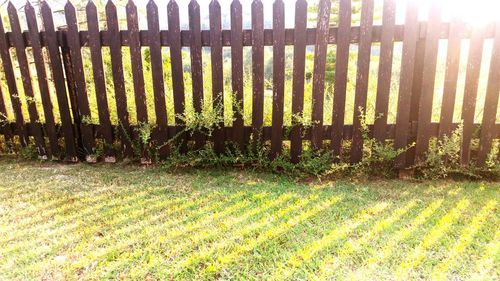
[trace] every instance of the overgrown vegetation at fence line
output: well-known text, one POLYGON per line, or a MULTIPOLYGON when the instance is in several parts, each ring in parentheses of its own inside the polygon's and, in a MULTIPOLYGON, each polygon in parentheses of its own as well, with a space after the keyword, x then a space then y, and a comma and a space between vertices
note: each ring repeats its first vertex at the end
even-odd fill
POLYGON ((385 0, 381 6, 372 0, 273 1, 272 6, 259 0, 222 2, 170 1, 166 4, 98 0, 63 4, 65 8, 52 10, 47 1, 16 7, 10 1, 6 6, 7 18, 1 17, 0 32, 1 78, 0 91, 1 148, 3 153, 16 153, 28 157, 34 152, 39 158, 114 162, 118 159, 137 159, 143 163, 162 162, 169 166, 237 165, 322 175, 340 171, 393 174, 399 169, 416 168, 416 173, 428 177, 441 177, 458 173, 473 177, 498 174, 500 138, 498 99, 500 88, 500 21, 482 26, 468 25, 457 18, 445 22, 438 0, 425 12, 414 2, 399 10, 399 1, 385 0), (293 29, 286 25, 290 8, 294 8, 293 29), (398 10, 406 11, 403 24, 396 21, 398 10), (419 14, 429 12, 426 21, 419 21, 419 14), (265 8, 270 8, 273 18, 264 17, 265 8))

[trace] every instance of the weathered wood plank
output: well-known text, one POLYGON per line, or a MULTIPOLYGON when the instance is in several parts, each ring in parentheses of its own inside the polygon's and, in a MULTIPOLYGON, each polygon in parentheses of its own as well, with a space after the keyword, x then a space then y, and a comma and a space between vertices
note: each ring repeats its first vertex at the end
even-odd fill
POLYGON ((356 83, 353 126, 354 127, 350 159, 351 163, 357 163, 362 159, 363 145, 363 137, 361 125, 361 118, 366 115, 366 108, 368 88, 371 50, 372 40, 373 12, 374 4, 373 0, 363 0, 362 2, 360 40, 358 51, 356 83))
MULTIPOLYGON (((412 98, 412 92, 414 81, 414 73, 416 58, 416 54, 419 28, 418 27, 418 7, 415 2, 410 2, 410 3, 406 11, 405 28, 405 37, 403 41, 403 50, 400 75, 397 112, 396 119, 396 123, 394 147, 397 149, 403 149, 407 147, 410 127, 410 106, 412 98)), ((397 168, 404 168, 406 165, 406 153, 403 153, 397 157, 395 161, 397 168)))
POLYGON ((129 0, 126 6, 127 18, 127 27, 129 31, 129 42, 131 62, 135 101, 136 107, 137 121, 141 123, 147 123, 148 119, 145 90, 143 69, 141 45, 139 27, 137 7, 132 0, 129 0))
MULTIPOLYGON (((221 30, 221 10, 219 2, 216 0, 211 0, 209 7, 210 33, 211 56, 212 78, 212 98, 213 106, 221 116, 224 116, 224 96, 223 73, 222 41, 221 30)), ((224 130, 221 128, 225 126, 223 121, 215 126, 216 127, 213 133, 214 148, 217 153, 221 153, 224 151, 225 141, 224 130)))
MULTIPOLYGON (((127 26, 129 33, 129 45, 131 64, 134 89, 134 94, 136 109, 136 117, 139 124, 148 124, 147 103, 145 89, 143 68, 141 43, 140 36, 137 8, 133 0, 129 0, 126 6, 127 20, 127 26)), ((140 145, 141 162, 146 164, 151 162, 150 157, 144 143, 141 140, 140 145)))
POLYGON ((256 144, 260 141, 262 136, 263 120, 264 92, 264 30, 263 7, 263 3, 259 0, 254 0, 252 3, 252 125, 253 131, 252 131, 254 143, 256 144))
POLYGON ((441 109, 440 120, 439 138, 441 139, 446 135, 452 134, 451 127, 453 120, 456 93, 457 91, 457 82, 459 73, 461 46, 465 26, 460 18, 454 18, 451 23, 448 41, 447 56, 444 87, 443 92, 443 97, 441 109))
POLYGON ((19 97, 19 93, 16 84, 16 80, 14 75, 12 62, 9 49, 9 44, 4 29, 2 20, 0 20, 0 54, 2 59, 2 63, 3 69, 9 92, 10 99, 15 117, 16 123, 16 130, 18 134, 20 143, 23 147, 27 146, 29 141, 27 133, 24 128, 25 123, 24 118, 22 111, 22 107, 21 102, 19 97))
POLYGON ((14 46, 16 51, 16 55, 18 60, 21 77, 29 115, 31 123, 34 124, 34 135, 39 157, 46 158, 47 154, 45 143, 41 126, 40 125, 39 117, 31 81, 31 75, 29 67, 23 39, 22 37, 20 24, 16 8, 10 1, 7 8, 8 12, 13 37, 12 37, 14 46))
POLYGON ((244 124, 243 119, 244 99, 243 94, 243 46, 242 23, 242 7, 239 0, 234 0, 231 4, 231 60, 232 66, 231 70, 232 76, 233 106, 234 117, 233 126, 233 136, 232 140, 237 144, 240 149, 244 149, 244 137, 243 128, 244 124))
MULTIPOLYGON (((193 103, 194 109, 196 113, 201 113, 203 108, 204 93, 203 86, 203 74, 202 51, 201 23, 200 20, 200 7, 196 0, 191 0, 188 6, 189 12, 189 25, 191 34, 190 47, 191 66, 193 103)), ((205 136, 200 132, 194 132, 195 148, 199 149, 203 147, 205 142, 205 136)))
POLYGON ((159 149, 159 154, 160 158, 164 158, 168 156, 170 150, 168 142, 168 131, 167 112, 165 96, 165 91, 163 73, 162 56, 159 25, 158 16, 158 9, 154 1, 150 0, 147 5, 147 13, 149 36, 150 40, 149 45, 153 88, 156 119, 156 123, 158 132, 156 140, 156 143, 159 149))
POLYGON ((345 115, 345 109, 347 86, 350 42, 351 22, 351 13, 352 9, 351 4, 351 0, 339 0, 339 21, 336 59, 334 92, 332 116, 332 125, 331 148, 334 157, 338 157, 341 153, 343 134, 343 130, 345 115))
POLYGON ((284 105, 284 84, 285 50, 285 46, 284 42, 285 38, 284 34, 285 26, 285 17, 284 4, 282 0, 275 0, 273 7, 273 95, 272 118, 272 126, 271 151, 270 159, 273 159, 282 153, 282 140, 284 105))
POLYGON ((107 27, 110 34, 110 52, 113 82, 114 86, 116 104, 119 122, 121 126, 120 135, 120 139, 122 147, 123 155, 126 158, 132 158, 134 153, 131 141, 131 134, 129 117, 127 105, 127 98, 125 90, 125 86, 123 68, 122 48, 121 48, 119 28, 116 7, 111 0, 108 0, 105 9, 106 11, 107 27))
MULTIPOLYGON (((183 123, 181 116, 184 114, 185 101, 182 56, 182 52, 180 32, 179 13, 179 9, 175 0, 170 0, 167 6, 167 12, 169 33, 171 68, 172 82, 174 105, 175 121, 176 125, 182 125, 183 123)), ((178 144, 181 152, 187 152, 187 135, 180 131, 175 133, 181 135, 177 136, 179 141, 178 144)))
POLYGON ((389 99, 391 86, 392 68, 393 59, 394 37, 396 5, 395 0, 385 0, 383 10, 383 26, 380 49, 380 57, 378 74, 377 91, 375 110, 374 134, 374 138, 380 142, 385 141, 386 132, 384 131, 387 123, 389 99))
MULTIPOLYGON (((83 67, 77 21, 76 12, 75 7, 69 2, 67 2, 64 9, 67 25, 67 41, 71 57, 72 67, 72 71, 75 82, 75 87, 78 105, 79 116, 86 119, 91 119, 91 115, 86 88, 85 75, 83 67)), ((92 162, 96 160, 92 158, 95 153, 95 142, 91 126, 85 122, 81 122, 80 127, 84 151, 82 152, 86 155, 86 160, 92 162)))
POLYGON ((482 58, 484 42, 484 28, 478 26, 473 32, 470 42, 469 56, 467 65, 464 95, 462 107, 462 113, 463 127, 461 147, 461 163, 465 165, 469 164, 470 158, 470 148, 474 127, 474 121, 477 95, 482 58))
POLYGON ((307 1, 303 0, 297 0, 295 7, 295 23, 293 68, 292 109, 292 130, 290 131, 291 151, 291 162, 296 163, 300 162, 302 151, 302 125, 299 121, 303 118, 304 96, 305 70, 306 40, 307 16, 307 1))
POLYGON ((42 51, 38 27, 35 11, 28 1, 25 6, 25 12, 31 43, 34 61, 38 79, 38 84, 44 112, 45 122, 45 126, 50 146, 50 152, 47 154, 57 160, 60 157, 59 148, 54 119, 52 102, 50 98, 50 94, 47 81, 48 83, 45 67, 45 63, 42 51))
POLYGON ((106 162, 116 162, 116 157, 114 149, 112 149, 113 145, 113 130, 111 124, 106 88, 106 83, 104 73, 101 46, 101 39, 99 35, 99 23, 96 5, 91 1, 89 1, 86 7, 87 21, 87 25, 89 36, 89 44, 95 90, 99 119, 102 130, 101 132, 104 143, 104 154, 106 162))
POLYGON ((318 7, 318 16, 316 32, 317 30, 314 58, 313 81, 312 91, 313 95, 312 122, 313 122, 311 144, 314 149, 321 149, 323 140, 322 133, 324 106, 325 77, 327 50, 328 45, 327 42, 328 38, 331 3, 329 0, 320 0, 318 7))
MULTIPOLYGON (((429 140, 430 139, 429 128, 431 122, 432 112, 432 106, 434 93, 436 73, 437 59, 439 43, 439 29, 428 29, 427 33, 424 60, 423 59, 424 69, 423 67, 422 89, 419 103, 418 116, 418 123, 417 138, 415 150, 415 156, 417 161, 422 160, 428 150, 429 140)), ((441 23, 441 7, 439 3, 435 2, 432 6, 429 15, 429 24, 436 26, 441 23)))
MULTIPOLYGON (((52 12, 46 1, 41 1, 41 12, 45 35, 45 39, 50 61, 50 67, 54 81, 55 90, 59 109, 59 111, 65 143, 66 156, 68 160, 73 162, 78 160, 77 155, 75 140, 68 99, 64 79, 63 68, 59 49, 58 38, 54 28, 52 12)), ((3 37, 1 33, 3 27, 0 31, 0 44, 3 37)))

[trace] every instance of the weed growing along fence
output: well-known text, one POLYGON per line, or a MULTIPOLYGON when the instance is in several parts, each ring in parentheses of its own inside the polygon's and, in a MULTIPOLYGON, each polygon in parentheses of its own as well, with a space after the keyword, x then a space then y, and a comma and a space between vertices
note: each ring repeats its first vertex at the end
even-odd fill
POLYGON ((292 162, 299 162, 304 149, 330 151, 334 157, 347 156, 352 164, 361 161, 368 137, 379 143, 392 145, 397 153, 395 167, 403 168, 425 158, 433 139, 443 140, 459 127, 462 131, 460 146, 460 163, 467 165, 472 160, 483 166, 500 136, 500 124, 496 123, 500 85, 500 22, 481 27, 468 26, 458 19, 442 23, 439 4, 432 5, 427 22, 419 22, 417 4, 408 5, 404 25, 396 25, 396 0, 384 0, 382 25, 374 25, 374 0, 362 0, 360 26, 352 26, 351 0, 338 0, 338 23, 334 26, 330 23, 332 2, 321 0, 317 6, 317 27, 307 28, 308 1, 298 0, 295 7, 295 25, 293 29, 285 28, 285 6, 283 0, 276 0, 273 5, 272 29, 264 28, 263 3, 257 0, 251 3, 251 29, 243 29, 241 3, 236 0, 232 2, 230 12, 231 30, 222 29, 221 5, 216 0, 209 2, 209 30, 203 30, 199 4, 194 0, 189 3, 189 30, 181 30, 178 4, 172 0, 164 7, 158 7, 153 0, 147 4, 147 30, 140 30, 138 9, 131 0, 126 6, 126 30, 121 30, 116 6, 110 0, 105 6, 105 30, 100 30, 98 8, 91 0, 85 8, 84 31, 72 3, 68 2, 63 9, 67 27, 55 30, 53 14, 45 0, 40 7, 40 23, 34 8, 28 2, 24 8, 28 31, 22 31, 17 9, 10 2, 8 6, 10 32, 0 25, 0 54, 8 93, 2 92, 0 98, 1 128, 6 144, 18 143, 26 148, 33 140, 41 157, 65 158, 75 162, 79 157, 94 162, 99 156, 112 163, 117 157, 130 158, 139 155, 145 162, 156 156, 166 159, 173 149, 183 152, 200 148, 210 142, 217 153, 224 153, 229 148, 268 145, 270 157, 275 158, 289 150, 292 162), (438 122, 431 122, 439 44, 440 40, 448 40, 444 90, 438 122), (475 121, 479 77, 484 41, 494 40, 481 124, 475 121), (462 40, 470 41, 461 114, 461 126, 453 120, 462 40), (367 108, 372 50, 374 43, 380 46, 373 124, 364 124, 367 108), (402 42, 395 123, 388 123, 389 100, 393 70, 394 44, 402 42), (357 53, 352 125, 345 121, 349 76, 348 70, 354 48, 357 53), (291 100, 286 102, 286 48, 293 49, 291 100), (272 85, 266 85, 264 61, 265 50, 272 46, 272 85), (328 52, 335 45, 335 65, 333 81, 327 80, 328 52), (305 71, 308 49, 314 45, 313 68, 310 78, 305 71), (230 47, 230 87, 224 69, 224 49, 230 47), (251 74, 244 71, 244 48, 251 48, 251 74), (265 109, 267 88, 272 89, 271 111, 265 109), (209 49, 210 68, 204 68, 205 48, 209 49), (305 86, 309 79, 312 89, 310 98, 306 99, 305 86), (167 10, 167 19, 159 19, 158 8, 167 10), (104 65, 108 53, 111 75, 107 75, 104 65), (186 48, 189 54, 190 70, 185 70, 186 48), (168 30, 160 30, 160 20, 168 22, 168 30), (251 80, 250 98, 243 93, 251 80), (289 103, 291 120, 289 124, 285 120, 289 103), (35 92, 39 94, 42 106, 37 106, 35 92), (326 114, 331 114, 331 124, 325 124, 326 114), (22 78, 22 86, 16 77, 18 71, 22 78), (130 74, 126 73, 125 64, 130 65, 130 74), (90 63, 86 63, 85 54, 90 55, 90 63), (29 63, 32 56, 35 69, 29 63), (126 87, 132 80, 133 88, 126 87))

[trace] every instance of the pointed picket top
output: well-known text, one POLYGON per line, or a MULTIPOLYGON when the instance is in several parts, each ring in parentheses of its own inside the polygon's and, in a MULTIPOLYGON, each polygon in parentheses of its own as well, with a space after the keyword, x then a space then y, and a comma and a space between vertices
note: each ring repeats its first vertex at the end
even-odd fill
POLYGON ((220 5, 218 1, 216 0, 212 0, 209 5, 209 9, 212 10, 212 9, 216 9, 220 11, 220 5))
POLYGON ((86 6, 86 9, 87 13, 90 12, 94 12, 94 11, 96 12, 97 11, 97 7, 96 6, 92 0, 89 0, 86 6))
POLYGON ((9 1, 8 6, 8 8, 7 9, 9 14, 12 13, 17 13, 17 9, 16 8, 11 1, 9 1))
POLYGON ((76 10, 73 4, 69 1, 67 1, 64 8, 66 18, 68 19, 71 16, 75 17, 76 15, 76 10))
POLYGON ((42 1, 41 4, 40 9, 42 14, 51 14, 51 12, 52 12, 50 7, 48 3, 46 2, 48 1, 42 1))
POLYGON ((29 1, 30 0, 27 0, 25 5, 24 8, 25 12, 28 11, 34 10, 33 7, 29 1))
POLYGON ((178 5, 175 0, 170 0, 168 4, 167 5, 167 9, 170 16, 170 13, 174 11, 174 9, 178 12, 178 5))
POLYGON ((147 9, 157 9, 157 6, 154 0, 150 0, 149 2, 148 0, 147 6, 146 4, 147 9))
POLYGON ((260 5, 258 4, 262 5, 262 1, 260 0, 253 0, 252 5, 260 5))
POLYGON ((128 10, 131 9, 136 10, 137 8, 133 0, 129 0, 126 5, 126 9, 128 10))
POLYGON ((197 1, 195 0, 191 0, 189 4, 188 3, 188 8, 193 9, 199 9, 199 5, 197 1))
POLYGON ((111 12, 116 11, 116 6, 113 2, 112 0, 108 0, 106 4, 105 8, 107 12, 111 12))
POLYGON ((240 8, 241 10, 241 2, 238 0, 233 0, 231 4, 231 9, 235 9, 240 8))

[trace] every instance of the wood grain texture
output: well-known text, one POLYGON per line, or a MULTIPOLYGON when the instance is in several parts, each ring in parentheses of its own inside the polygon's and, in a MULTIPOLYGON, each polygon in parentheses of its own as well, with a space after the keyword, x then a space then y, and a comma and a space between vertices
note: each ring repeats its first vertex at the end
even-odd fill
POLYGON ((168 142, 168 131, 167 112, 165 96, 165 90, 163 74, 162 55, 159 24, 158 13, 158 9, 154 1, 150 0, 147 5, 146 10, 147 8, 148 29, 150 41, 149 47, 150 53, 152 77, 156 122, 158 133, 155 140, 156 144, 159 148, 158 150, 160 158, 164 159, 169 155, 170 149, 168 142))
POLYGON ((95 90, 97 106, 98 108, 99 122, 102 128, 101 132, 104 143, 104 155, 109 162, 113 162, 116 155, 114 149, 112 149, 114 140, 113 137, 113 129, 111 123, 108 103, 105 77, 104 73, 101 46, 101 40, 99 34, 99 25, 97 9, 95 5, 91 0, 86 6, 87 20, 87 26, 89 34, 89 44, 95 90))
MULTIPOLYGON (((80 117, 90 120, 91 116, 86 87, 85 76, 81 53, 81 49, 78 30, 76 12, 75 7, 69 2, 67 2, 64 9, 67 25, 67 41, 71 58, 71 64, 78 107, 78 113, 80 117)), ((83 153, 86 157, 87 161, 93 161, 92 157, 95 153, 95 141, 90 124, 82 121, 79 125, 80 127, 82 141, 84 150, 83 153)))
POLYGON ((25 147, 27 146, 29 141, 28 136, 24 126, 25 123, 24 118, 22 111, 22 107, 18 91, 14 74, 12 62, 6 35, 3 25, 3 23, 0 19, 0 53, 2 60, 2 64, 7 85, 14 115, 16 122, 16 130, 19 137, 19 141, 22 146, 25 147))
POLYGON ((271 149, 270 158, 275 159, 282 151, 283 118, 284 108, 284 81, 285 59, 285 43, 284 45, 285 38, 284 34, 285 26, 285 15, 284 4, 282 0, 275 0, 273 7, 273 95, 272 118, 272 128, 271 149))
MULTIPOLYGON (((211 0, 209 7, 210 33, 211 53, 212 81, 212 101, 214 109, 217 109, 217 113, 224 117, 224 92, 223 69, 222 44, 221 28, 221 8, 219 2, 216 0, 211 0)), ((225 136, 223 128, 224 126, 224 122, 220 122, 216 127, 213 133, 214 148, 217 153, 221 153, 224 152, 225 142, 225 136)))
POLYGON ((231 4, 231 65, 233 100, 233 109, 234 115, 232 140, 238 145, 239 149, 244 149, 244 135, 243 128, 244 124, 243 119, 244 99, 243 94, 243 46, 242 23, 242 7, 239 0, 234 0, 231 4))
POLYGON ((372 39, 373 15, 374 4, 373 0, 363 0, 362 3, 361 19, 360 40, 358 52, 356 83, 354 107, 354 116, 353 123, 354 129, 352 141, 351 154, 350 159, 351 163, 358 163, 362 158, 363 144, 363 140, 361 124, 362 119, 366 114, 366 108, 368 88, 372 39))
MULTIPOLYGON (((200 7, 196 0, 191 0, 188 6, 189 12, 189 26, 191 34, 190 46, 191 68, 192 87, 193 103, 194 109, 196 113, 201 113, 203 108, 204 95, 203 84, 203 74, 202 51, 201 23, 200 20, 200 7)), ((199 149, 203 147, 205 143, 205 135, 201 132, 194 132, 195 149, 199 149)))
MULTIPOLYGON (((417 138, 415 150, 416 161, 424 160, 423 158, 428 149, 429 141, 430 137, 429 130, 432 114, 432 108, 435 84, 437 60, 439 43, 439 29, 428 29, 427 32, 424 61, 422 84, 422 90, 419 103, 418 116, 418 121, 417 138)), ((429 16, 429 25, 436 26, 441 23, 441 6, 436 2, 431 8, 429 16)))
POLYGON ((334 93, 332 115, 332 126, 331 147, 333 156, 337 158, 341 152, 341 147, 343 136, 343 130, 345 115, 345 108, 347 88, 348 71, 349 61, 350 38, 351 26, 351 0, 339 0, 339 19, 337 51, 336 56, 335 76, 334 93))
POLYGON ((378 142, 384 142, 386 138, 386 133, 385 129, 387 122, 389 101, 389 97, 391 88, 394 41, 395 20, 396 14, 396 2, 393 0, 385 0, 383 10, 383 26, 380 49, 380 56, 378 74, 377 91, 375 108, 374 137, 378 142))
POLYGON ((31 81, 31 74, 25 49, 24 41, 22 37, 21 29, 17 11, 11 1, 9 3, 7 8, 13 37, 12 38, 15 49, 24 92, 26 99, 27 108, 31 123, 33 124, 35 142, 37 147, 39 157, 46 158, 47 154, 43 133, 40 125, 40 121, 31 81))
POLYGON ((314 55, 313 83, 312 88, 313 96, 312 119, 313 125, 311 143, 313 149, 321 149, 323 140, 322 132, 324 109, 325 76, 328 41, 329 23, 331 6, 331 2, 328 0, 320 0, 318 7, 318 16, 316 30, 317 31, 314 55))
POLYGON ((263 5, 260 0, 254 0, 252 3, 252 125, 253 129, 252 132, 255 145, 260 141, 262 135, 263 121, 264 91, 264 32, 263 5))
MULTIPOLYGON (((403 51, 401 63, 397 111, 394 147, 397 149, 403 149, 407 147, 410 127, 410 108, 412 97, 412 93, 414 82, 414 72, 416 60, 416 54, 419 28, 418 25, 418 12, 417 5, 413 2, 407 7, 405 23, 405 37, 403 41, 403 51)), ((406 167, 406 153, 404 152, 395 159, 396 167, 401 168, 406 167)))
POLYGON ((47 74, 46 73, 44 55, 42 50, 37 21, 35 11, 29 2, 27 2, 24 9, 31 43, 31 48, 36 69, 39 92, 41 97, 44 115, 46 132, 50 145, 50 149, 47 153, 48 156, 58 160, 60 156, 60 152, 53 111, 53 107, 48 86, 47 74))
POLYGON ((470 43, 469 54, 466 73, 464 94, 462 108, 462 115, 463 127, 461 147, 461 163, 465 165, 469 164, 470 158, 470 149, 472 137, 474 130, 474 122, 477 96, 482 59, 484 42, 484 27, 477 27, 474 31, 470 43))
MULTIPOLYGON (((63 68, 57 35, 54 26, 51 8, 49 6, 45 1, 42 1, 40 10, 44 28, 44 38, 50 61, 50 69, 52 73, 59 111, 59 114, 61 122, 61 128, 63 132, 65 145, 66 159, 73 162, 78 160, 75 139, 71 117, 70 109, 66 91, 64 74, 63 73, 63 68)), ((3 38, 0 31, 0 51, 1 49, 1 38, 3 38)))
POLYGON ((307 12, 308 2, 304 0, 297 0, 295 7, 295 22, 294 47, 292 93, 292 129, 290 132, 290 138, 291 146, 290 150, 292 163, 297 163, 300 161, 302 152, 302 125, 300 121, 303 117, 304 97, 305 71, 306 45, 307 12))

